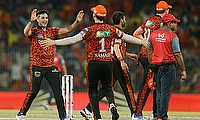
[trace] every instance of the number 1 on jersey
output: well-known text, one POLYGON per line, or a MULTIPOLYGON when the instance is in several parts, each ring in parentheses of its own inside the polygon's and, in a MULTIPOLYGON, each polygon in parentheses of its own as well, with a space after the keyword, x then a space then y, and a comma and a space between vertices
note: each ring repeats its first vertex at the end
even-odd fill
POLYGON ((106 52, 105 47, 105 38, 102 38, 99 42, 100 45, 101 43, 101 50, 100 48, 99 52, 106 52))

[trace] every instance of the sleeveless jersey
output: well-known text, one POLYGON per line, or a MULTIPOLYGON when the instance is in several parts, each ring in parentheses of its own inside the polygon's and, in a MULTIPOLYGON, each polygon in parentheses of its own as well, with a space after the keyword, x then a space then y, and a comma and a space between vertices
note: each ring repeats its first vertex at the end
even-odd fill
POLYGON ((95 24, 89 27, 85 28, 80 32, 82 36, 86 43, 86 48, 87 58, 86 56, 87 61, 93 60, 102 61, 112 61, 113 55, 113 49, 111 43, 113 42, 113 38, 115 38, 120 39, 123 35, 124 34, 123 31, 120 30, 114 26, 113 26, 106 24, 102 23, 104 24, 95 24))
POLYGON ((54 39, 58 34, 59 28, 49 28, 45 31, 41 29, 36 28, 32 28, 31 31, 32 31, 32 35, 28 37, 31 45, 30 54, 30 65, 33 65, 43 67, 47 67, 54 66, 54 58, 55 50, 56 46, 54 45, 55 46, 46 47, 46 48, 41 45, 42 41, 46 38, 49 38, 54 39))

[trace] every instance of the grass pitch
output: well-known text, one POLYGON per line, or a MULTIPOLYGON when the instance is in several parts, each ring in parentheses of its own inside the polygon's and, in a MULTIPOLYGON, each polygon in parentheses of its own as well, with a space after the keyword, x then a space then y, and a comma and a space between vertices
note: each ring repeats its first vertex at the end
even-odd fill
MULTIPOLYGON (((28 114, 27 112, 26 120, 59 120, 57 111, 49 110, 29 110, 28 114)), ((169 114, 170 120, 200 120, 200 112, 169 112, 169 114)), ((17 114, 18 110, 0 110, 0 120, 15 120, 15 115, 17 114)), ((131 118, 129 114, 129 113, 128 109, 127 111, 119 111, 120 117, 120 119, 118 120, 130 120, 131 118)), ((111 120, 110 114, 109 111, 101 111, 102 117, 103 120, 111 120)), ((74 113, 74 120, 84 120, 80 114, 78 113, 81 111, 73 111, 74 113)), ((147 119, 148 120, 151 114, 151 111, 146 111, 145 110, 144 115, 147 119)))

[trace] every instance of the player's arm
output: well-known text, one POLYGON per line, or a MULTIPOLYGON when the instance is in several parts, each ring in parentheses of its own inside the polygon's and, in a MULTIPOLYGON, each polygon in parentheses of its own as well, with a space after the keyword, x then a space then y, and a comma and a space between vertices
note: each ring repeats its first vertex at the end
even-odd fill
POLYGON ((33 9, 33 11, 31 13, 31 19, 25 27, 24 30, 24 35, 26 36, 30 36, 32 34, 31 30, 33 22, 36 20, 37 20, 38 16, 37 18, 36 15, 37 9, 33 9))
POLYGON ((148 56, 148 60, 151 65, 152 60, 153 48, 151 40, 151 38, 148 39, 149 43, 149 49, 147 49, 148 56))
POLYGON ((134 31, 133 36, 134 36, 142 40, 144 39, 143 36, 144 31, 143 30, 141 27, 139 27, 134 31))
POLYGON ((135 37, 124 33, 123 37, 121 38, 124 40, 129 43, 140 45, 144 46, 148 48, 149 48, 149 44, 147 40, 145 39, 141 40, 135 37))
POLYGON ((185 65, 184 62, 183 57, 181 52, 176 52, 175 55, 177 62, 179 65, 182 71, 181 73, 182 77, 182 80, 185 80, 187 76, 186 71, 185 65))
POLYGON ((78 42, 82 40, 82 36, 80 33, 75 35, 74 36, 60 39, 56 40, 51 40, 53 39, 48 38, 42 41, 44 42, 41 44, 44 44, 42 45, 46 47, 54 45, 70 45, 78 42))
POLYGON ((82 9, 81 12, 80 10, 76 18, 76 19, 73 24, 72 24, 69 26, 65 28, 60 28, 59 33, 58 31, 58 35, 66 34, 72 31, 77 27, 79 23, 82 19, 84 15, 84 13, 82 9))
POLYGON ((186 75, 186 70, 183 58, 180 48, 179 44, 179 40, 178 37, 176 37, 172 39, 172 49, 176 58, 176 60, 180 67, 182 71, 181 73, 182 77, 182 80, 186 80, 187 74, 186 75))
POLYGON ((67 75, 67 68, 65 64, 62 64, 62 70, 64 75, 67 75))
POLYGON ((119 44, 114 44, 114 50, 115 54, 120 62, 122 69, 122 70, 126 70, 127 71, 129 69, 127 64, 125 62, 123 57, 121 53, 119 44))

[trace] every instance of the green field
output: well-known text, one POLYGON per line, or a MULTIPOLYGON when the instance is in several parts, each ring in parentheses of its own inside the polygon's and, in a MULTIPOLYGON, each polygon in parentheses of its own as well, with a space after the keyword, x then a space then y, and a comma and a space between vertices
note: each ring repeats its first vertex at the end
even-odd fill
MULTIPOLYGON (((26 120, 58 120, 58 116, 57 111, 52 111, 54 110, 49 111, 43 110, 29 110, 28 114, 27 112, 26 120)), ((170 120, 200 120, 200 112, 169 112, 170 120)), ((15 120, 15 116, 18 111, 16 110, 0 110, 0 120, 15 120)), ((119 111, 120 117, 120 119, 118 120, 129 120, 132 118, 129 116, 129 112, 125 111, 119 111)), ((110 115, 109 111, 101 111, 102 116, 103 120, 110 120, 110 115)), ((79 111, 74 111, 74 120, 84 120, 79 113, 79 111)), ((150 117, 151 113, 152 112, 145 111, 144 114, 144 116, 148 119, 150 117)))

